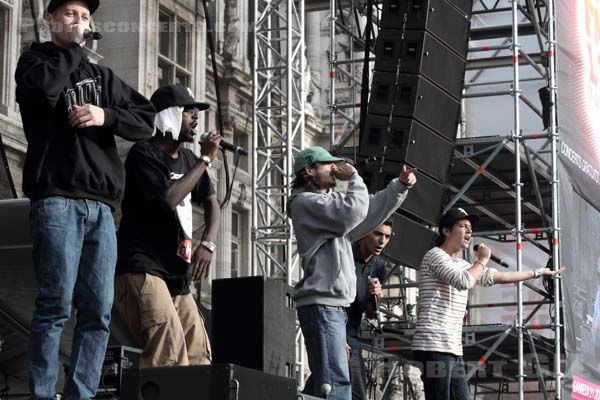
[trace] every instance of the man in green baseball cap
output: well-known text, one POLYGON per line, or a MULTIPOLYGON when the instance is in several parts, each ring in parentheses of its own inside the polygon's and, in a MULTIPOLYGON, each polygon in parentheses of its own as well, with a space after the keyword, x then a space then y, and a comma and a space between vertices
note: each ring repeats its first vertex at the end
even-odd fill
POLYGON ((346 307, 350 306, 356 295, 356 276, 351 242, 361 239, 387 220, 405 198, 410 187, 416 182, 415 171, 404 166, 399 177, 391 181, 387 188, 370 197, 365 184, 353 166, 334 156, 321 147, 311 147, 302 151, 296 156, 294 170, 296 175, 289 201, 289 214, 292 220, 304 275, 303 279, 295 286, 293 296, 297 306, 298 317, 305 341, 311 375, 305 385, 304 393, 315 396, 325 395, 329 400, 347 400, 352 397, 346 349, 346 307), (333 192, 337 179, 349 182, 346 192, 333 192))

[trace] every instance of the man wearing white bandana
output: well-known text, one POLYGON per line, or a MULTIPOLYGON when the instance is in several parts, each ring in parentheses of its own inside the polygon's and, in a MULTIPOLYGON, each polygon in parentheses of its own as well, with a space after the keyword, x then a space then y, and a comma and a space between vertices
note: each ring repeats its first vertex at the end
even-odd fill
POLYGON ((176 366, 209 364, 211 360, 210 344, 204 325, 204 320, 190 292, 190 283, 208 277, 212 255, 216 248, 216 239, 220 224, 220 209, 207 170, 218 153, 222 137, 212 133, 203 143, 200 158, 181 144, 194 141, 198 121, 198 112, 209 108, 208 104, 196 102, 190 90, 183 85, 170 85, 159 88, 150 99, 158 113, 155 120, 155 134, 152 139, 138 143, 131 148, 126 161, 126 183, 122 209, 123 215, 118 233, 118 258, 115 282, 115 305, 127 322, 131 331, 143 347, 141 367, 176 366), (204 206, 205 226, 202 241, 193 248, 192 201, 204 206))

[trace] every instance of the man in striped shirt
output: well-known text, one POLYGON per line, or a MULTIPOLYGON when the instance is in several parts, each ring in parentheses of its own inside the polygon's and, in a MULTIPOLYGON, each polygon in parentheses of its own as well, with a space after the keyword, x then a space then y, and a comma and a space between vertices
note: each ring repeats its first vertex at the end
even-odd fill
POLYGON ((565 269, 554 272, 543 267, 533 271, 513 272, 501 272, 486 266, 491 256, 491 251, 485 244, 480 244, 472 264, 460 258, 463 251, 469 248, 472 236, 472 225, 479 220, 478 216, 468 214, 462 207, 450 210, 441 217, 438 228, 439 234, 434 247, 423 258, 420 269, 418 313, 417 324, 412 344, 415 360, 420 364, 427 400, 468 400, 469 392, 462 355, 462 325, 468 298, 468 290, 476 284, 483 286, 524 281, 544 275, 554 276, 565 269))

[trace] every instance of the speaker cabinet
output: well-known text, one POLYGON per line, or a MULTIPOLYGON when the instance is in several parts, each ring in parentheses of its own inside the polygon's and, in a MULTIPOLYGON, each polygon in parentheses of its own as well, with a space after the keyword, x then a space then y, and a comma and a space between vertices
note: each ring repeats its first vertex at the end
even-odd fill
POLYGON ((377 39, 376 52, 375 71, 396 73, 398 61, 400 58, 400 72, 415 74, 421 74, 447 92, 456 99, 460 100, 463 88, 463 82, 466 64, 464 60, 441 42, 425 31, 407 31, 403 36, 401 31, 385 29, 380 32, 377 39))
POLYGON ((403 26, 405 30, 426 30, 436 37, 464 59, 466 60, 472 2, 468 0, 458 1, 454 4, 446 0, 385 0, 383 5, 381 23, 382 29, 391 29, 402 30, 403 26), (462 8, 467 8, 469 12, 461 11, 457 5, 458 2, 462 8), (406 14, 406 23, 403 22, 406 14))
MULTIPOLYGON (((446 190, 444 185, 437 182, 423 173, 417 171, 416 175, 417 179, 417 184, 412 187, 407 197, 400 207, 400 209, 414 216, 431 224, 437 224, 438 220, 441 215, 442 203, 445 197, 446 190)), ((368 187, 369 191, 373 193, 385 188, 391 180, 399 176, 402 167, 401 163, 389 161, 385 161, 382 173, 381 170, 381 162, 376 162, 358 171, 363 178, 368 187)))
POLYGON ((448 172, 453 153, 453 144, 448 140, 438 135, 430 129, 413 119, 396 117, 392 119, 388 138, 388 117, 373 115, 368 115, 365 130, 360 138, 360 154, 364 157, 372 156, 380 158, 383 154, 383 148, 387 145, 386 156, 387 160, 410 164, 418 168, 422 172, 441 182, 445 182, 448 176, 448 172))
MULTIPOLYGON (((123 377, 121 400, 232 400, 263 400, 267 399, 292 400, 296 399, 296 384, 294 380, 230 364, 216 364, 204 366, 170 367, 135 369, 125 369, 123 377)), ((240 340, 243 340, 244 331, 239 331, 240 340)))
POLYGON ((281 376, 291 377, 295 362, 295 312, 291 298, 291 288, 284 281, 257 276, 240 278, 213 280, 212 295, 212 326, 213 362, 218 363, 231 363, 281 376))
POLYGON ((391 105, 394 104, 393 116, 402 117, 411 117, 416 119, 424 125, 452 141, 455 140, 460 110, 460 102, 452 97, 420 75, 406 74, 400 74, 398 78, 398 90, 395 85, 395 73, 377 72, 373 75, 371 98, 369 105, 369 114, 388 116, 391 110, 391 105))
POLYGON ((436 233, 422 225, 400 214, 396 213, 393 217, 393 228, 394 234, 384 250, 383 256, 388 259, 406 266, 419 269, 423 257, 427 251, 433 247, 436 233))

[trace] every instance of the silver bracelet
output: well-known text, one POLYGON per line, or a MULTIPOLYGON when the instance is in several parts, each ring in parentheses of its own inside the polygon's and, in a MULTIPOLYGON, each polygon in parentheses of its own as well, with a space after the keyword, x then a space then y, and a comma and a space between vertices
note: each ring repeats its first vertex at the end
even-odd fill
POLYGON ((482 262, 478 261, 474 261, 473 263, 473 267, 475 264, 480 264, 482 267, 483 268, 485 269, 485 266, 482 262))
POLYGON ((534 272, 534 276, 533 279, 539 278, 542 274, 544 268, 539 268, 532 271, 534 272))

